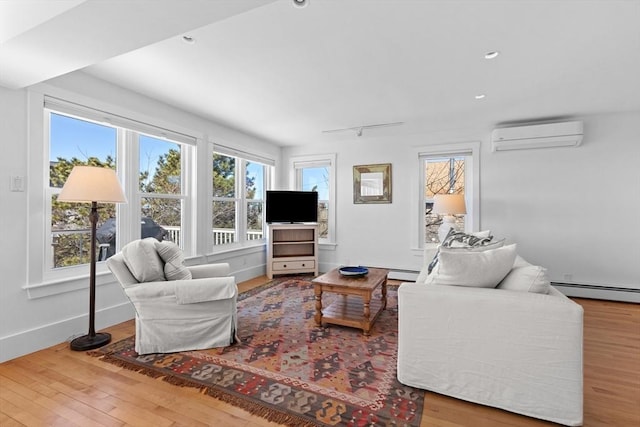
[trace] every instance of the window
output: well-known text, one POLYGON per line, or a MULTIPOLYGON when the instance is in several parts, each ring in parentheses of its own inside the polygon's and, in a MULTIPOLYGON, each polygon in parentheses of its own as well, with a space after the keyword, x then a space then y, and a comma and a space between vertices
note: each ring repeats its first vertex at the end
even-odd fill
MULTIPOLYGON (((171 240, 183 247, 190 238, 185 232, 185 219, 190 208, 190 200, 186 191, 185 159, 193 148, 190 144, 169 139, 171 132, 88 108, 58 100, 45 98, 45 132, 48 136, 48 185, 45 210, 49 219, 45 235, 45 275, 88 263, 90 259, 90 241, 89 204, 57 202, 57 197, 74 165, 89 165, 112 168, 118 173, 129 203, 120 205, 110 204, 99 205, 99 220, 97 226, 98 261, 103 261, 114 254, 122 244, 137 238, 154 237, 160 240, 171 240)), ((177 137, 185 141, 196 141, 183 135, 177 137)))
MULTIPOLYGON (((434 157, 428 156, 422 159, 425 179, 424 181, 425 229, 425 242, 439 242, 438 235, 438 228, 442 221, 442 216, 432 212, 434 196, 438 194, 465 194, 465 156, 451 157, 434 157)), ((456 231, 465 231, 465 215, 456 215, 454 225, 456 231)))
POLYGON ((170 240, 182 247, 183 207, 186 197, 184 189, 182 168, 183 150, 180 144, 170 141, 160 139, 145 135, 137 135, 139 151, 139 186, 141 238, 154 237, 159 240, 170 240))
MULTIPOLYGON (((105 167, 116 169, 117 128, 52 112, 49 115, 49 183, 47 201, 47 209, 50 213, 48 247, 50 251, 49 261, 52 269, 89 263, 91 242, 90 236, 91 228, 89 218, 90 204, 58 202, 57 198, 73 167, 77 165, 87 165, 105 167)), ((105 218, 116 218, 116 208, 114 204, 99 204, 100 220, 98 227, 104 226, 105 218)))
POLYGON ((456 215, 455 228, 462 231, 473 231, 479 227, 479 150, 480 144, 476 142, 429 146, 418 148, 416 152, 419 167, 418 174, 418 200, 416 225, 420 231, 416 234, 419 238, 415 242, 416 247, 421 248, 427 245, 439 243, 438 230, 442 220, 441 216, 432 212, 434 194, 464 194, 467 215, 456 215))
POLYGON ((334 188, 335 182, 335 155, 297 157, 292 159, 293 181, 293 185, 294 189, 304 191, 318 191, 318 234, 320 243, 331 243, 335 242, 335 194, 334 188))
POLYGON ((226 147, 215 147, 212 159, 213 192, 212 197, 212 218, 213 244, 214 248, 232 244, 245 244, 252 241, 264 239, 264 208, 266 189, 270 179, 272 161, 257 158, 226 147))

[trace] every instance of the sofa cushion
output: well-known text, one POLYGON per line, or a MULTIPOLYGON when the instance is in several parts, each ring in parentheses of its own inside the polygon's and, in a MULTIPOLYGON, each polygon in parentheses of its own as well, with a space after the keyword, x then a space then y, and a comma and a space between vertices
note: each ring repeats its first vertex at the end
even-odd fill
POLYGON ((441 247, 438 264, 427 278, 426 283, 431 284, 475 287, 494 288, 502 281, 512 268, 516 255, 516 244, 483 251, 464 250, 441 247))
MULTIPOLYGON (((481 247, 487 245, 492 241, 493 237, 491 234, 490 230, 486 230, 473 233, 465 233, 456 231, 452 228, 447 235, 441 244, 441 247, 458 247, 462 248, 477 247, 481 247)), ((429 275, 438 262, 439 250, 428 265, 427 270, 427 275, 429 275)), ((479 249, 484 251, 484 248, 479 249)))
POLYGON ((165 281, 164 264, 157 252, 155 244, 158 241, 154 238, 144 238, 146 239, 137 240, 129 243, 122 248, 122 253, 125 265, 138 282, 165 281))
POLYGON ((187 280, 192 279, 192 275, 189 269, 184 264, 184 256, 182 251, 179 246, 172 242, 168 241, 161 241, 163 242, 156 241, 155 243, 156 249, 161 258, 164 262, 164 275, 167 280, 187 280))
POLYGON ((517 263, 500 283, 497 288, 501 289, 535 293, 548 294, 551 286, 547 273, 547 269, 540 266, 528 265, 516 267, 517 263))

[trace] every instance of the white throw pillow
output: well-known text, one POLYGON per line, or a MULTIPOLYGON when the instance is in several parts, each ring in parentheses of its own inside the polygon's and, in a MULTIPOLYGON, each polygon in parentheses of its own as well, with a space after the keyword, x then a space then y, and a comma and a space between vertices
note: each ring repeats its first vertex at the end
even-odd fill
POLYGON ((517 255, 515 260, 514 263, 513 268, 514 268, 530 266, 533 265, 527 261, 519 255, 517 255))
POLYGON ((500 289, 519 291, 535 293, 548 294, 551 286, 547 273, 547 269, 539 266, 531 265, 525 265, 527 266, 514 267, 500 283, 496 288, 500 289))
POLYGON ((121 251, 124 259, 125 264, 135 278, 139 282, 145 282, 162 281, 166 280, 164 273, 164 264, 157 252, 155 244, 158 241, 154 238, 145 238, 147 239, 138 240, 131 242, 123 247, 121 251))
MULTIPOLYGON (((449 232, 439 247, 456 247, 460 248, 483 247, 478 249, 481 251, 487 249, 499 247, 503 246, 504 240, 498 242, 495 246, 489 247, 493 238, 490 230, 486 230, 470 233, 459 232, 451 228, 449 232)), ((431 273, 438 262, 439 251, 438 250, 426 266, 426 270, 424 266, 418 277, 417 282, 425 282, 427 275, 431 273)))
POLYGON ((166 279, 170 281, 175 280, 188 280, 193 278, 190 270, 184 266, 184 256, 182 251, 179 246, 172 242, 168 241, 161 241, 163 242, 156 241, 155 245, 158 253, 164 262, 164 275, 166 279))
POLYGON ((467 250, 444 248, 440 248, 439 261, 425 282, 428 284, 462 286, 473 287, 494 288, 502 281, 512 268, 516 255, 516 243, 498 248, 479 252, 467 250))

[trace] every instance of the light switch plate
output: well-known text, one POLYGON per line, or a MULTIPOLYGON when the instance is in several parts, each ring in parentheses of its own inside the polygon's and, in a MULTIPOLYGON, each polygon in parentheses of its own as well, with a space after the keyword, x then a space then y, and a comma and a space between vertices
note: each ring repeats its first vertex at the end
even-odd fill
POLYGON ((24 192, 25 190, 25 177, 23 176, 11 176, 10 190, 13 192, 24 192))

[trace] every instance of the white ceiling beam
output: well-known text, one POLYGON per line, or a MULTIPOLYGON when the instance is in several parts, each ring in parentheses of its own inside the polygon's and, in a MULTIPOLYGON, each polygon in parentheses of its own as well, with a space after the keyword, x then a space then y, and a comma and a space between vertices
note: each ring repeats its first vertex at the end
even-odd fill
POLYGON ((29 13, 34 13, 34 19, 24 19, 25 7, 3 7, 3 21, 22 23, 3 34, 8 39, 0 45, 0 85, 14 89, 26 87, 88 66, 184 33, 270 3, 275 0, 160 0, 156 1, 134 0, 122 1, 89 0, 82 2, 66 2, 65 7, 42 14, 37 14, 38 2, 24 2, 32 8, 29 13))

